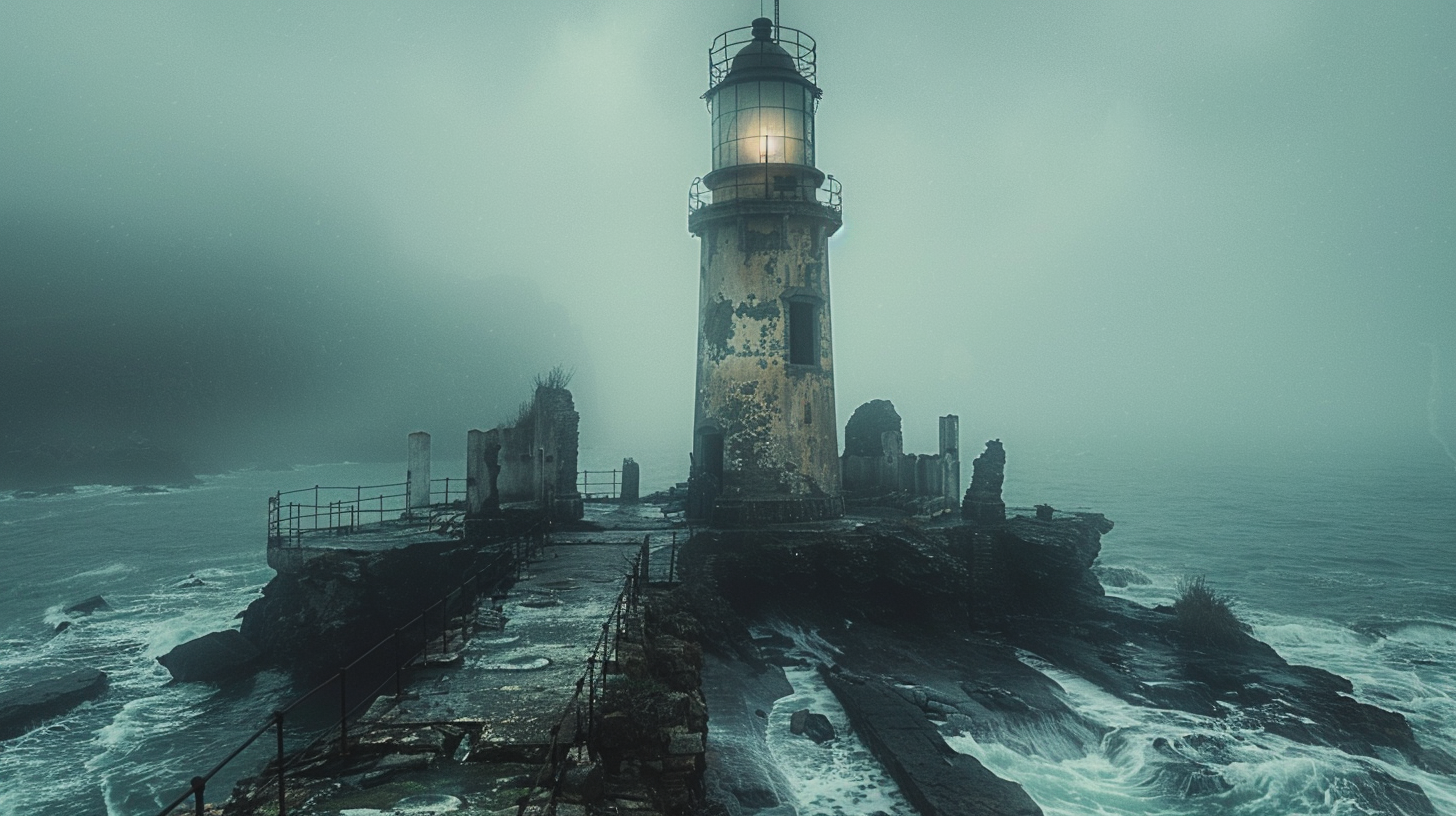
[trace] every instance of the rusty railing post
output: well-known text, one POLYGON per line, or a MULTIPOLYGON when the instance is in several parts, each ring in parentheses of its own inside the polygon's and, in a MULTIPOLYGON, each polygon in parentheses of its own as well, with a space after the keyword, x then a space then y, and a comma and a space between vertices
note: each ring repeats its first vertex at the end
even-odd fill
POLYGON ((346 677, 348 671, 344 668, 340 668, 338 673, 340 689, 340 711, 341 715, 340 726, 341 730, 340 745, 340 755, 347 755, 348 751, 347 719, 348 713, 346 677))
POLYGON ((276 737, 277 747, 277 759, 278 811, 280 816, 286 816, 286 811, 284 753, 284 712, 280 710, 273 712, 277 729, 276 737))
POLYGON ((442 611, 442 656, 449 651, 449 640, 450 636, 449 629, 450 618, 449 613, 449 592, 442 599, 441 603, 442 611))
POLYGON ((393 641, 393 649, 395 668, 395 695, 396 699, 402 698, 402 662, 400 650, 400 640, 401 630, 396 628, 393 633, 392 637, 393 641))
POLYGON ((194 776, 191 780, 190 784, 195 797, 195 812, 196 816, 204 816, 204 796, 206 784, 206 780, 200 776, 194 776))
POLYGON ((594 714, 596 694, 596 657, 594 655, 588 657, 588 677, 589 681, 588 700, 588 741, 592 742, 594 733, 594 714))

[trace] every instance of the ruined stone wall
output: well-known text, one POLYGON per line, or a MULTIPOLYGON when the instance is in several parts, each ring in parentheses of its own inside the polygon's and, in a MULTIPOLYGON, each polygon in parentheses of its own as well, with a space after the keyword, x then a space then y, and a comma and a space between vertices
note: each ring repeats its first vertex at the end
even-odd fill
POLYGON ((900 417, 888 400, 873 400, 860 406, 846 425, 845 452, 842 458, 843 485, 846 496, 864 501, 877 497, 896 496, 932 500, 919 509, 930 511, 956 507, 959 503, 960 475, 958 416, 950 415, 939 418, 939 454, 908 454, 904 452, 900 417))
POLYGON ((832 375, 833 363, 826 219, 784 213, 720 218, 702 228, 699 354, 695 424, 697 460, 703 461, 702 433, 716 431, 723 435, 723 477, 719 495, 730 500, 807 498, 838 495, 840 487, 837 428, 832 375), (789 312, 794 301, 814 304, 817 366, 789 363, 789 312))
POLYGON ((529 501, 534 499, 533 458, 532 444, 533 436, 531 427, 503 426, 499 428, 501 449, 500 454, 501 472, 498 478, 498 484, 501 500, 505 502, 529 501))
POLYGON ((529 411, 517 425, 498 427, 500 473, 497 478, 500 502, 536 502, 545 504, 559 517, 580 518, 582 511, 580 497, 576 488, 578 462, 579 418, 571 393, 565 388, 538 387, 529 411))

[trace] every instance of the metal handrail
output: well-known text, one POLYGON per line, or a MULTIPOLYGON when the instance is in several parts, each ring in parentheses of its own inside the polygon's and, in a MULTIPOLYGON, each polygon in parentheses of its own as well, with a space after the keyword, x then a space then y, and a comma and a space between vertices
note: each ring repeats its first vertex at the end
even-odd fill
POLYGON ((577 485, 578 492, 584 500, 601 499, 614 499, 620 497, 621 487, 621 471, 616 469, 603 471, 579 471, 577 485), (594 491, 590 488, 609 486, 611 491, 594 491), (591 476, 607 476, 610 478, 593 480, 591 476))
MULTIPOLYGON (((751 25, 725 31, 715 38, 709 50, 709 68, 710 86, 715 86, 725 78, 732 68, 732 61, 741 47, 755 41, 751 25)), ((794 61, 797 72, 812 84, 816 81, 817 63, 816 43, 813 38, 805 32, 796 29, 775 25, 773 42, 783 48, 794 61)))
MULTIPOLYGON (((367 523, 383 524, 387 516, 397 513, 403 515, 422 508, 410 508, 407 482, 379 485, 363 485, 350 487, 317 485, 313 487, 277 492, 269 498, 268 521, 268 540, 270 546, 282 546, 285 541, 300 542, 304 533, 325 530, 338 534, 354 533, 367 523), (284 497, 313 494, 313 502, 283 502, 284 497), (364 493, 368 491, 398 489, 399 492, 364 493)), ((459 497, 464 499, 466 479, 458 477, 444 477, 431 480, 433 497, 433 485, 444 482, 444 505, 450 505, 452 481, 460 485, 459 497)))
MULTIPOLYGON (((791 189, 776 189, 767 181, 754 180, 718 185, 717 190, 732 190, 735 194, 724 201, 811 201, 802 194, 803 186, 796 186, 791 189), (736 195, 739 190, 750 190, 755 194, 747 196, 736 195)), ((837 213, 842 213, 842 183, 832 175, 826 175, 825 180, 814 192, 812 201, 837 213)), ((702 177, 696 177, 690 186, 688 200, 690 215, 714 203, 714 190, 703 183, 702 177)))
POLYGON ((418 660, 429 660, 429 615, 439 607, 442 619, 441 638, 442 651, 449 648, 450 597, 473 585, 470 601, 477 601, 481 590, 481 576, 500 569, 508 559, 518 561, 531 555, 530 543, 523 551, 516 547, 506 548, 505 543, 519 544, 540 535, 544 545, 549 535, 549 520, 543 518, 525 532, 504 542, 501 550, 492 561, 424 610, 308 692, 273 713, 270 719, 204 775, 192 777, 187 790, 160 811, 159 816, 167 816, 190 798, 194 798, 196 815, 203 816, 206 783, 268 731, 277 728, 276 782, 278 786, 278 816, 286 816, 286 769, 337 731, 341 754, 348 754, 348 723, 393 680, 397 697, 402 696, 402 675, 404 668, 418 660), (305 702, 335 685, 339 688, 341 716, 338 720, 320 730, 312 740, 291 752, 286 752, 284 744, 284 723, 286 715, 305 702), (393 673, 352 707, 348 706, 347 675, 365 659, 386 644, 395 646, 395 667, 393 673), (402 655, 398 646, 403 633, 413 627, 417 621, 420 625, 421 647, 409 656, 402 655))

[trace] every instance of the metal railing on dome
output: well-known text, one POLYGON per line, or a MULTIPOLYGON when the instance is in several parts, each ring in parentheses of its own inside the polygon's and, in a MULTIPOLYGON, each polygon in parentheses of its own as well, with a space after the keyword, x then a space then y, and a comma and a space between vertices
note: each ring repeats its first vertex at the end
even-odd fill
MULTIPOLYGON (((754 41, 752 25, 726 31, 716 37, 709 50, 709 72, 711 85, 716 85, 723 80, 731 69, 733 59, 741 48, 754 41)), ((797 29, 775 26, 773 42, 785 50, 794 61, 797 72, 811 83, 816 81, 817 64, 816 43, 810 35, 797 29)))

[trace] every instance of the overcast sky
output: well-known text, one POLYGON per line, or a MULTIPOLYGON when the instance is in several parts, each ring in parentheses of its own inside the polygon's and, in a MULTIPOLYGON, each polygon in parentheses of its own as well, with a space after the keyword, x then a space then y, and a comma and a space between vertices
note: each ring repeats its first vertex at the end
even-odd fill
MULTIPOLYGON (((933 450, 936 414, 959 413, 967 447, 989 436, 1106 440, 1138 433, 1195 439, 1420 435, 1427 432, 1434 350, 1445 389, 1435 392, 1437 419, 1451 428, 1456 401, 1456 5, 1449 2, 967 3, 783 0, 782 24, 808 30, 819 42, 818 165, 844 182, 845 226, 830 244, 839 424, 863 401, 889 397, 905 416, 907 448, 933 450)), ((714 35, 758 16, 759 2, 349 2, 325 3, 7 2, 0 6, 0 218, 68 224, 71 233, 133 235, 141 248, 168 242, 234 256, 280 258, 302 285, 429 292, 398 305, 429 321, 431 297, 448 313, 461 287, 515 286, 540 302, 543 353, 574 367, 585 445, 595 458, 682 456, 690 449, 699 247, 686 230, 686 188, 709 169, 706 50, 714 35)), ((534 357, 501 378, 499 405, 429 416, 447 440, 472 425, 489 427, 525 395, 534 357)), ((501 345, 466 318, 458 334, 487 358, 501 345)), ((414 430, 406 416, 379 433, 414 430)), ((246 262, 229 285, 249 285, 246 262)))

